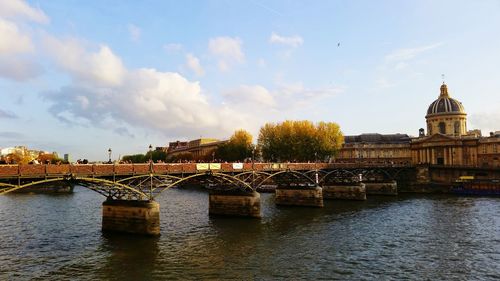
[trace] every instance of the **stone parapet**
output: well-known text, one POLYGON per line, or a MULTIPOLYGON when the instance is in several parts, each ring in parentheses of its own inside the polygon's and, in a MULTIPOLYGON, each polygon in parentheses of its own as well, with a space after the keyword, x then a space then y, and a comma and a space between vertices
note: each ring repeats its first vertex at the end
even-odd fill
POLYGON ((277 205, 302 206, 323 207, 323 200, 322 189, 321 187, 305 188, 288 188, 278 187, 275 191, 275 201, 277 205))
POLYGON ((332 199, 355 200, 366 200, 366 189, 365 184, 361 183, 362 184, 342 185, 330 185, 322 187, 323 191, 323 199, 332 199))
POLYGON ((159 203, 152 201, 139 201, 117 200, 108 200, 103 203, 103 207, 102 230, 106 232, 117 232, 137 234, 156 236, 160 235, 160 222, 159 203))

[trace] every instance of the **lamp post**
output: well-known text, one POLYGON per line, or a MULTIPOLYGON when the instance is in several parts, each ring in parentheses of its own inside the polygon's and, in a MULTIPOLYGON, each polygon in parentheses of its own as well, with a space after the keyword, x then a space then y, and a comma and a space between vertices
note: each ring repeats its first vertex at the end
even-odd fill
POLYGON ((255 147, 253 147, 252 150, 252 188, 254 187, 255 183, 255 174, 254 167, 255 151, 255 147))
POLYGON ((314 152, 315 160, 314 166, 315 170, 315 181, 317 187, 319 183, 319 178, 317 166, 317 153, 316 151, 314 152))
POLYGON ((108 163, 111 164, 112 163, 111 158, 112 150, 110 147, 108 150, 108 163))
POLYGON ((152 146, 150 143, 149 147, 149 151, 150 157, 149 161, 152 162, 152 146))
POLYGON ((255 148, 252 148, 252 171, 254 167, 255 152, 255 148))
POLYGON ((149 158, 150 168, 150 183, 149 196, 149 200, 152 200, 153 198, 152 189, 153 191, 153 170, 152 153, 152 145, 150 144, 148 148, 149 148, 150 160, 149 158))

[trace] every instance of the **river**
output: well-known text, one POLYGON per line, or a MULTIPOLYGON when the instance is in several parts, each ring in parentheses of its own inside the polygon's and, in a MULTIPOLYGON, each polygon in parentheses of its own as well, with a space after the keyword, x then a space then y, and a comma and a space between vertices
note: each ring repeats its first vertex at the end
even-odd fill
POLYGON ((161 236, 156 238, 121 235, 103 235, 100 230, 103 196, 78 186, 74 193, 63 195, 13 194, 0 197, 0 280, 218 280, 222 279, 243 280, 298 280, 302 279, 357 280, 498 280, 500 273, 500 198, 460 197, 445 195, 402 195, 395 197, 368 197, 368 201, 325 201, 325 208, 275 207, 273 194, 262 194, 262 219, 208 217, 208 194, 202 190, 170 189, 158 198, 161 208, 161 236))

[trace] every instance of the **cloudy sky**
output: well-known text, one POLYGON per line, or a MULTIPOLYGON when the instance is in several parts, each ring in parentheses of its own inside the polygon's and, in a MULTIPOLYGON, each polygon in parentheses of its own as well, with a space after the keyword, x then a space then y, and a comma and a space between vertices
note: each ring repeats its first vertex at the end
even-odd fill
POLYGON ((113 159, 125 154, 145 152, 149 145, 162 146, 173 140, 186 140, 201 137, 227 138, 235 129, 244 128, 256 136, 261 124, 289 119, 338 122, 345 134, 378 133, 406 133, 416 136, 419 128, 424 127, 427 106, 438 96, 443 73, 452 97, 462 101, 468 114, 468 127, 483 129, 483 134, 500 129, 500 0, 464 1, 262 1, 152 1, 0 0, 0 147, 16 145, 71 154, 72 159, 106 160, 108 147, 113 149, 113 159))

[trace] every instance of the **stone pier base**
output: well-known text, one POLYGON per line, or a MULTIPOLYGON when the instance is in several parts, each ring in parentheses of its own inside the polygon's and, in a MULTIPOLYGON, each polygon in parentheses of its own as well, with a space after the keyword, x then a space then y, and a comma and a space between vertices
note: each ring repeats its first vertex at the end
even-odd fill
POLYGON ((211 192, 209 196, 209 215, 239 216, 247 217, 260 218, 261 216, 261 209, 260 194, 256 192, 246 193, 241 192, 236 194, 228 193, 225 194, 223 191, 218 191, 216 192, 211 192))
POLYGON ((355 184, 351 185, 335 185, 323 186, 323 199, 331 199, 354 200, 366 200, 366 191, 365 184, 361 183, 356 185, 355 184))
POLYGON ((397 185, 396 181, 389 181, 391 182, 370 183, 366 182, 364 183, 366 188, 366 194, 371 195, 397 195, 398 193, 397 185))
POLYGON ((105 232, 118 232, 156 236, 160 235, 160 224, 159 205, 157 202, 143 201, 115 200, 108 200, 103 203, 103 207, 102 230, 105 232))
POLYGON ((323 207, 323 200, 322 189, 321 187, 309 188, 282 188, 278 187, 275 191, 275 203, 278 205, 303 206, 323 207))

